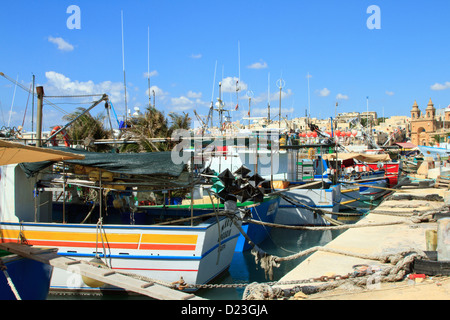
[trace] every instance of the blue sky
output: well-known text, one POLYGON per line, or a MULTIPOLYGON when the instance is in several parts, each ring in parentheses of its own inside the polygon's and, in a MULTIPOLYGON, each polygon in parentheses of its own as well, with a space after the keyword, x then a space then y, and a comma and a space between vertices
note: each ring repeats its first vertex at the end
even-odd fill
MULTIPOLYGON (((156 107, 165 112, 188 112, 194 120, 193 109, 205 116, 211 103, 215 66, 217 61, 214 102, 218 96, 218 81, 224 81, 222 96, 227 108, 234 109, 237 96, 232 85, 241 74, 240 111, 232 112, 233 120, 238 120, 248 112, 247 91, 253 91, 252 116, 266 116, 269 72, 272 117, 277 116, 279 105, 276 83, 281 76, 284 80, 282 113, 290 118, 304 116, 308 106, 308 72, 310 76, 310 112, 312 117, 327 118, 335 114, 335 102, 339 102, 338 112, 366 111, 366 97, 369 96, 369 109, 377 112, 379 116, 408 115, 415 99, 423 111, 431 96, 436 108, 443 108, 450 104, 450 63, 448 57, 450 50, 450 2, 445 0, 418 1, 390 0, 325 0, 319 1, 285 0, 206 1, 202 0, 138 1, 17 0, 3 1, 0 13, 0 71, 28 87, 33 73, 38 85, 43 85, 47 95, 108 93, 119 116, 124 113, 121 19, 121 10, 124 18, 125 65, 127 81, 128 108, 140 107, 142 111, 148 102, 146 74, 148 70, 148 28, 150 32, 150 69, 152 90, 156 91, 156 107), (67 20, 72 16, 66 10, 71 4, 80 7, 80 29, 68 29, 67 20), (380 7, 380 29, 368 29, 367 20, 372 16, 366 10, 371 4, 380 7), (238 55, 238 45, 240 49, 240 69, 238 55)), ((14 96, 14 85, 0 76, 0 125, 22 125, 29 94, 18 87, 14 96)), ((60 118, 65 114, 51 106, 45 105, 44 130, 65 122, 60 118)), ((67 112, 72 112, 78 105, 88 108, 89 104, 58 104, 58 100, 51 100, 67 112)), ((30 98, 24 125, 27 130, 31 129, 31 102, 30 98)), ((98 114, 104 110, 100 105, 91 113, 98 114)))

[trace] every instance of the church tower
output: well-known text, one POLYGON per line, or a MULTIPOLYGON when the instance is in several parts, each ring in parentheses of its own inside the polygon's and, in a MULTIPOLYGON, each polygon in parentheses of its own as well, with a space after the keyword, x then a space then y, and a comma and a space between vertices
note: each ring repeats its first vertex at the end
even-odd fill
POLYGON ((426 111, 426 118, 429 119, 433 119, 435 118, 436 110, 432 101, 431 98, 430 99, 427 106, 426 111))
POLYGON ((417 102, 415 101, 411 111, 411 119, 413 120, 417 120, 419 118, 420 114, 420 112, 417 102))

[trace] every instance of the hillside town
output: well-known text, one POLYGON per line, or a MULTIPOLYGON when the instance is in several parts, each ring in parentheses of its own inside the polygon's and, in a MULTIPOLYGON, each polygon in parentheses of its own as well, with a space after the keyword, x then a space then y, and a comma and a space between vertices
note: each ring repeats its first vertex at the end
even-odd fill
POLYGON ((333 130, 337 137, 340 137, 341 142, 348 145, 355 145, 362 144, 364 139, 361 130, 363 128, 368 129, 377 145, 381 147, 386 147, 391 146, 397 143, 410 142, 415 145, 434 146, 442 146, 447 144, 450 133, 450 106, 445 108, 437 109, 435 108, 431 98, 430 98, 425 108, 421 111, 416 100, 411 107, 411 116, 405 116, 399 115, 388 117, 381 117, 374 111, 337 113, 335 119, 323 119, 303 117, 290 119, 285 118, 280 122, 275 120, 268 123, 267 118, 255 118, 252 124, 248 125, 246 120, 233 122, 233 125, 242 129, 259 129, 263 128, 272 129, 276 129, 280 128, 283 132, 291 132, 298 135, 299 138, 308 138, 310 133, 309 124, 313 124, 320 128, 323 132, 329 133, 333 130))

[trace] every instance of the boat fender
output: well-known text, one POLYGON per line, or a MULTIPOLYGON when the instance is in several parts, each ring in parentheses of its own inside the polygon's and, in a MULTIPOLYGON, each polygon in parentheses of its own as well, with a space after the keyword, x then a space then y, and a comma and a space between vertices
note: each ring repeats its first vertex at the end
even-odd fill
MULTIPOLYGON (((105 285, 105 283, 101 282, 101 281, 90 278, 86 276, 82 276, 82 279, 85 284, 90 287, 95 288, 101 287, 105 285)), ((93 258, 95 259, 91 259, 89 262, 97 264, 100 266, 106 266, 104 262, 101 259, 97 258, 93 258)))

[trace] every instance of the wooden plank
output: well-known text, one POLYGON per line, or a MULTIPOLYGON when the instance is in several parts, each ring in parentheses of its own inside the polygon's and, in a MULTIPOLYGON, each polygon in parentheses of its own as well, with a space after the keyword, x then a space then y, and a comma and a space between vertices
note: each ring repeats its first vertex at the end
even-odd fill
POLYGON ((79 274, 105 283, 160 300, 204 300, 203 298, 176 290, 167 287, 156 283, 141 280, 122 274, 115 272, 111 269, 99 268, 96 266, 84 263, 78 260, 74 260, 57 254, 55 249, 34 247, 16 243, 0 243, 0 248, 27 258, 35 260, 52 266, 58 268, 71 271, 79 274))

